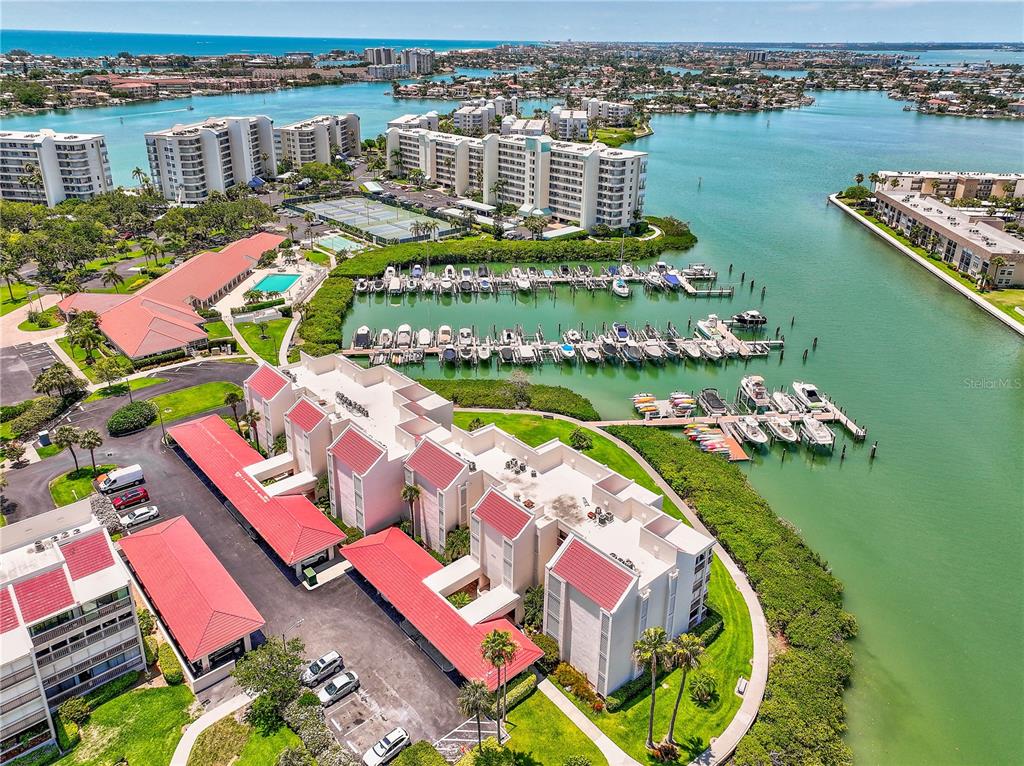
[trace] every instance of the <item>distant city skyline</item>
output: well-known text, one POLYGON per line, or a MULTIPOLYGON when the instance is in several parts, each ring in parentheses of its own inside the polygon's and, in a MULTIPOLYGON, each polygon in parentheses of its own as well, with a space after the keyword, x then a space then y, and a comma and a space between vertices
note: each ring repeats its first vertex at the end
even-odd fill
POLYGON ((438 2, 434 0, 377 0, 373 2, 288 2, 269 0, 242 3, 205 0, 166 2, 159 0, 79 2, 7 0, 4 4, 3 30, 48 29, 75 31, 198 35, 409 39, 422 40, 564 40, 662 42, 949 42, 1015 41, 1010 33, 1024 29, 1024 3, 1000 0, 915 2, 910 0, 787 2, 754 2, 750 0, 613 2, 586 0, 495 2, 438 2))

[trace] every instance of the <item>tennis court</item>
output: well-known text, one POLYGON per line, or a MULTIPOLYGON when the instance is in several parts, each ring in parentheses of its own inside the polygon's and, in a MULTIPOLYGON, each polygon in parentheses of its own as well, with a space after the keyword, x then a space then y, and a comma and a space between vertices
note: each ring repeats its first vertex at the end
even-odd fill
POLYGON ((385 240, 399 242, 412 241, 426 235, 413 235, 413 226, 416 222, 437 224, 436 237, 441 238, 455 231, 455 227, 447 222, 359 196, 339 199, 305 203, 297 206, 300 210, 312 212, 320 218, 354 228, 375 240, 385 240))

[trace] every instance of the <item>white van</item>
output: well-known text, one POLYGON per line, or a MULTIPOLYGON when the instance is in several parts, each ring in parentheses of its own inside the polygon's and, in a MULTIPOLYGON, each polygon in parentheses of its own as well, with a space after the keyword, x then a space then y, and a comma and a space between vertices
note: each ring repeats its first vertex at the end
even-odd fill
POLYGON ((130 487, 144 483, 145 479, 143 471, 139 463, 117 469, 98 477, 97 484, 99 491, 105 494, 109 494, 130 487))

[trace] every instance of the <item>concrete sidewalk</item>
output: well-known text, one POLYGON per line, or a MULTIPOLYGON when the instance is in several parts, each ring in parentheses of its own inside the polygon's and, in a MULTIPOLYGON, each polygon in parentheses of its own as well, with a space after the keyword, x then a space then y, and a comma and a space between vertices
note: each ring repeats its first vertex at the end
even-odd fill
POLYGON ((592 740, 607 760, 610 766, 640 766, 639 762, 635 760, 622 750, 588 718, 556 687, 547 679, 543 679, 537 688, 557 706, 588 738, 592 740))
POLYGON ((188 727, 178 744, 170 762, 170 766, 187 766, 189 755, 199 735, 218 721, 234 713, 251 702, 252 698, 246 694, 242 693, 210 709, 188 727))

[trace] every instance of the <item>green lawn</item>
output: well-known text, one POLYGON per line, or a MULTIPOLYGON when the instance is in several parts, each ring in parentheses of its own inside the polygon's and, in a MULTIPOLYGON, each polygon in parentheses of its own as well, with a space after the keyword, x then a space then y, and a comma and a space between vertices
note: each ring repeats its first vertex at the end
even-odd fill
POLYGON ((562 764, 570 755, 581 755, 587 757, 594 766, 606 765, 608 761, 592 741, 540 691, 535 691, 532 695, 510 711, 508 717, 508 730, 511 735, 508 745, 511 749, 528 754, 539 764, 562 764))
MULTIPOLYGON (((719 694, 707 707, 698 707, 684 694, 676 730, 676 741, 688 743, 688 760, 707 748, 709 738, 721 734, 739 708, 741 699, 732 692, 740 676, 749 677, 753 647, 752 628, 749 615, 742 597, 717 557, 713 564, 708 599, 709 606, 723 617, 724 629, 706 650, 702 667, 716 678, 719 694)), ((641 696, 614 713, 595 713, 584 705, 577 705, 605 733, 625 751, 642 763, 652 762, 644 748, 649 701, 646 696, 641 696)), ((461 411, 454 414, 454 423, 463 428, 475 417, 498 426, 534 447, 556 437, 567 443, 575 425, 564 421, 544 419, 540 416, 461 411)), ((608 439, 591 433, 594 445, 587 455, 650 490, 662 494, 652 477, 624 451, 608 439)), ((681 674, 677 671, 664 678, 656 702, 655 726, 656 740, 665 735, 681 674)), ((662 508, 669 515, 684 520, 678 508, 666 496, 662 508)))
POLYGON ((281 752, 287 748, 300 745, 302 741, 288 727, 282 726, 268 735, 262 734, 247 724, 239 721, 233 716, 228 716, 200 734, 189 756, 188 766, 264 766, 274 763, 281 752))
POLYGON ((45 459, 60 453, 63 449, 55 445, 51 444, 52 445, 37 448, 37 453, 41 459, 45 459))
POLYGON ((67 505, 89 496, 94 492, 92 481, 97 475, 115 469, 116 465, 110 464, 98 466, 95 475, 89 460, 88 452, 76 448, 79 464, 83 466, 79 470, 70 472, 57 477, 50 482, 49 489, 53 501, 56 507, 67 505))
POLYGON ((592 132, 592 138, 614 148, 637 139, 633 130, 626 128, 621 128, 607 127, 605 128, 599 128, 592 132))
POLYGON ((1018 321, 1024 322, 1024 315, 1015 311, 1015 308, 1019 307, 1024 311, 1024 289, 1000 289, 984 293, 983 297, 988 301, 1018 321))
POLYGON ((230 330, 226 323, 222 321, 213 321, 204 325, 204 327, 210 340, 215 340, 232 337, 230 330))
POLYGON ((224 406, 224 400, 227 393, 233 391, 241 395, 243 390, 233 383, 219 381, 205 383, 152 397, 148 400, 162 413, 162 418, 165 423, 198 414, 224 406))
POLYGON ((88 396, 85 400, 86 402, 99 401, 114 396, 126 396, 130 387, 132 392, 151 386, 167 382, 168 379, 156 377, 143 377, 134 379, 125 383, 121 383, 109 386, 104 386, 88 396))
MULTIPOLYGON (((98 383, 99 381, 95 374, 94 368, 94 364, 88 364, 86 354, 84 350, 77 346, 73 346, 66 337, 61 337, 56 339, 57 343, 63 351, 71 357, 78 367, 91 382, 98 383)), ((112 351, 104 346, 93 351, 93 361, 108 355, 113 355, 112 351)))
POLYGON ((67 755, 56 762, 60 766, 110 766, 122 759, 129 764, 168 764, 184 728, 190 721, 188 710, 194 699, 192 692, 184 685, 166 687, 129 691, 99 706, 81 729, 81 742, 67 755))
POLYGON ((111 294, 116 293, 120 294, 133 293, 150 282, 151 278, 138 272, 137 274, 127 276, 124 284, 114 286, 95 288, 89 288, 84 292, 111 294))
POLYGON ((108 257, 102 257, 90 260, 83 265, 84 270, 95 272, 104 271, 112 265, 116 264, 123 261, 133 259, 142 256, 142 249, 136 249, 123 253, 114 252, 108 257))
POLYGON ((330 256, 323 252, 315 250, 304 250, 303 254, 306 259, 311 262, 319 265, 326 266, 330 266, 330 256))
POLYGON ((50 321, 49 325, 45 327, 41 327, 38 323, 31 321, 27 318, 18 325, 18 329, 24 331, 36 331, 53 328, 63 324, 64 321, 56 305, 42 312, 50 321))
POLYGON ((261 338, 260 327, 255 323, 247 322, 236 324, 236 328, 252 349, 256 353, 265 360, 276 365, 278 361, 278 352, 291 319, 287 318, 282 318, 266 322, 266 332, 267 338, 261 338))
POLYGON ((21 283, 13 282, 9 289, 7 284, 0 282, 0 316, 4 315, 26 304, 29 300, 28 295, 29 291, 33 289, 32 286, 21 283))

